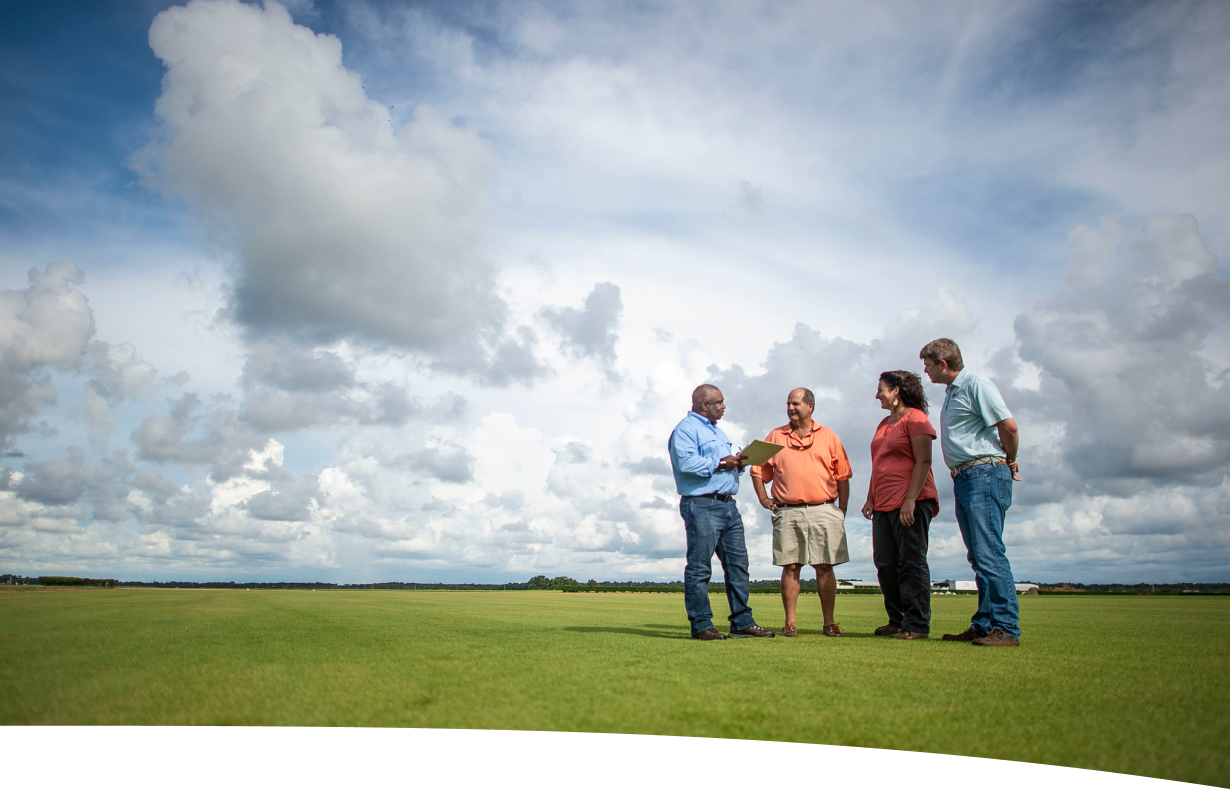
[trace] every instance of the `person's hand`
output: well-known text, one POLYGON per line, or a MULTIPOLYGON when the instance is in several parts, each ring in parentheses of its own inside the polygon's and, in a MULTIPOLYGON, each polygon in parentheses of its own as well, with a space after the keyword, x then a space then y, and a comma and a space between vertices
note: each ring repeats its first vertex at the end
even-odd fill
POLYGON ((901 523, 906 526, 913 526, 915 519, 915 500, 907 498, 903 503, 899 511, 899 515, 901 523))
POLYGON ((742 463, 740 459, 732 455, 729 455, 720 459, 718 469, 724 471, 741 469, 742 463))
POLYGON ((864 517, 869 520, 873 519, 873 514, 874 512, 872 500, 868 499, 862 507, 861 512, 864 517))
POLYGON ((766 496, 759 499, 761 506, 769 510, 774 513, 778 512, 779 507, 778 503, 774 500, 766 496))
POLYGON ((1012 474, 1012 479, 1015 481, 1023 481, 1019 473, 1019 463, 1015 458, 1006 462, 1012 474))

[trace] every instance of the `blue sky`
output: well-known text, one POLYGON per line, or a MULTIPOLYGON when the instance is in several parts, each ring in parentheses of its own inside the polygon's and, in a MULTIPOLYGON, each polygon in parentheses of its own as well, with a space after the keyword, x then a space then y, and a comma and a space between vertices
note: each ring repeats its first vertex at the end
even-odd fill
MULTIPOLYGON (((13 4, 0 12, 0 283, 5 487, 0 497, 0 564, 11 571, 190 579, 515 580, 541 573, 587 578, 676 578, 684 540, 668 479, 651 471, 695 384, 715 379, 728 391, 727 431, 743 443, 784 421, 785 393, 801 384, 821 394, 816 417, 842 435, 855 466, 854 499, 865 494, 870 436, 881 415, 871 397, 879 370, 918 367, 917 348, 938 335, 954 336, 971 366, 998 381, 1024 430, 1024 469, 1007 536, 1017 576, 1034 580, 1230 580, 1227 283, 1222 260, 1230 243, 1227 11, 1220 3, 891 3, 854 9, 836 4, 299 3, 13 4)), ((933 527, 934 576, 969 576, 949 505, 933 527)), ((768 518, 744 495, 754 577, 770 577, 768 518)), ((872 577, 869 528, 852 515, 850 577, 872 577)))

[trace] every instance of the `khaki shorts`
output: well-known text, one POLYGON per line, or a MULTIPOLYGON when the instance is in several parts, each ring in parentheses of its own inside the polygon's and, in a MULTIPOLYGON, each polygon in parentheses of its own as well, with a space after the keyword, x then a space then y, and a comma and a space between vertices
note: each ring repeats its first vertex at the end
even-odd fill
POLYGON ((802 507, 782 507, 773 516, 773 564, 779 566, 792 564, 815 565, 834 565, 846 563, 849 559, 844 523, 844 515, 835 502, 821 505, 802 507))

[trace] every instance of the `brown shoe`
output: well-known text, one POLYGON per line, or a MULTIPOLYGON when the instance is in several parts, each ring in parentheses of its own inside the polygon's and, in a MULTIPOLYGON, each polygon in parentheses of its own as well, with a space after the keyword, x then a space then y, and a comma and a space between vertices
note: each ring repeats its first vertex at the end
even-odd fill
POLYGON ((892 635, 892 638, 906 640, 929 639, 929 634, 912 631, 902 630, 892 635))
POLYGON ((880 636, 892 636, 902 631, 901 628, 895 625, 888 624, 876 628, 873 635, 880 636))
POLYGON ((780 634, 784 637, 797 637, 797 625, 794 623, 787 623, 782 629, 780 634))
POLYGON ((1019 646, 1020 643, 1018 639, 1012 637, 1000 628, 994 628, 990 633, 983 637, 973 639, 972 644, 978 646, 1019 646))
POLYGON ((701 640, 724 640, 728 638, 727 634, 723 634, 712 627, 708 629, 691 635, 691 638, 701 640))
POLYGON ((761 627, 757 625, 753 625, 747 628, 739 630, 731 629, 730 634, 730 638, 771 638, 775 636, 774 630, 761 627))
POLYGON ((945 634, 941 637, 943 641, 952 641, 971 642, 983 636, 971 626, 964 631, 958 634, 945 634))
POLYGON ((831 637, 844 637, 844 634, 837 623, 823 626, 823 635, 831 637))

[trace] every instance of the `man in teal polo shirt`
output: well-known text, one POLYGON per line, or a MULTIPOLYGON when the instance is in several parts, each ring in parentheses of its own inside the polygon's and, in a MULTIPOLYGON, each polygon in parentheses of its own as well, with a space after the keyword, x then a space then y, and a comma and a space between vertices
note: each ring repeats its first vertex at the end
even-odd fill
POLYGON ((931 382, 947 386, 941 417, 941 448, 954 482, 957 520, 977 584, 979 605, 968 629, 959 634, 945 634, 943 641, 969 641, 978 646, 1019 646, 1019 613, 1014 578, 1002 538, 1006 513, 1012 501, 1013 480, 1020 481, 1017 457, 1019 438, 1017 425, 994 382, 964 370, 960 349, 951 339, 941 338, 928 343, 919 354, 931 382))

